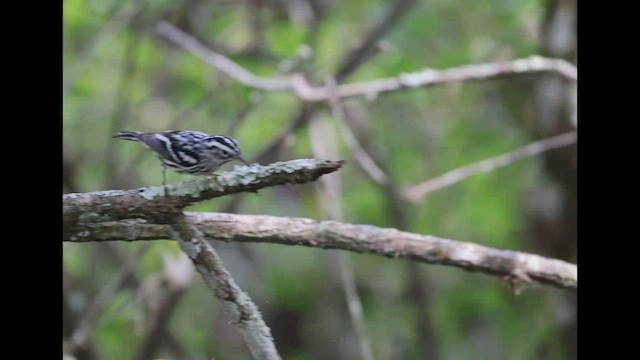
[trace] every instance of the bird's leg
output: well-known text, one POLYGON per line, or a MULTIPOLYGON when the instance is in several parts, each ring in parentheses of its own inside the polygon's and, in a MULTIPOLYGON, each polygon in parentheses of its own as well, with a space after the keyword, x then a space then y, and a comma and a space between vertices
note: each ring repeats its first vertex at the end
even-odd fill
POLYGON ((222 187, 222 185, 218 182, 218 178, 220 175, 215 172, 211 172, 211 173, 205 175, 207 179, 212 180, 220 187, 222 187))
POLYGON ((163 165, 162 168, 163 169, 162 174, 163 180, 162 185, 163 183, 164 194, 165 196, 168 195, 168 191, 166 183, 166 166, 163 165))

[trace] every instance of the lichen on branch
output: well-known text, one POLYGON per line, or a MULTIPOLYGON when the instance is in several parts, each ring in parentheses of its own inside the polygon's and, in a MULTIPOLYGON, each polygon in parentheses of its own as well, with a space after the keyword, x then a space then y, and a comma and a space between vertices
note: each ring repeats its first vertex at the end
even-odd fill
MULTIPOLYGON (((261 242, 329 249, 337 249, 396 258, 402 258, 425 263, 450 266, 497 276, 527 280, 569 290, 576 291, 578 286, 577 266, 567 262, 522 252, 496 249, 472 243, 400 231, 396 229, 302 218, 216 213, 185 212, 185 216, 209 240, 215 240, 239 242, 261 242)), ((65 233, 64 240, 76 242, 123 240, 127 241, 165 239, 174 238, 169 226, 149 223, 145 221, 120 221, 81 225, 65 233)))
POLYGON ((90 223, 128 219, 143 219, 158 223, 167 223, 168 219, 181 212, 183 208, 198 202, 239 192, 255 192, 266 187, 288 184, 297 184, 315 181, 319 176, 339 170, 345 162, 321 159, 299 159, 263 165, 257 164, 238 167, 232 171, 222 173, 217 176, 206 176, 166 186, 153 186, 135 189, 117 190, 67 194, 63 195, 63 218, 64 226, 72 226, 79 223, 90 223))

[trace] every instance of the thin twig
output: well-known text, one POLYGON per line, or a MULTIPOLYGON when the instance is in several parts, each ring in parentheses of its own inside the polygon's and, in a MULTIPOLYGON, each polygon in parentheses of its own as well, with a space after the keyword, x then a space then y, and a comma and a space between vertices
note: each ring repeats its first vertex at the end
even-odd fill
POLYGON ((359 296, 353 272, 353 267, 347 253, 341 252, 336 254, 336 259, 338 263, 338 268, 340 273, 341 281, 349 312, 354 325, 355 332, 358 342, 361 358, 364 360, 374 360, 373 352, 369 335, 364 318, 362 303, 359 296))
POLYGON ((573 144, 577 141, 577 132, 573 131, 531 143, 505 154, 501 155, 458 168, 419 184, 407 187, 403 191, 405 198, 414 203, 421 201, 432 192, 448 187, 478 173, 490 172, 494 170, 511 164, 517 161, 538 155, 548 151, 573 144))
MULTIPOLYGON (((367 253, 396 258, 403 258, 426 263, 447 265, 497 276, 507 276, 525 274, 532 280, 564 289, 577 290, 577 266, 567 262, 516 251, 501 250, 471 243, 400 231, 392 228, 382 228, 370 225, 347 224, 334 221, 320 221, 304 218, 278 217, 262 215, 244 215, 221 213, 186 212, 189 221, 201 230, 207 239, 237 242, 260 242, 328 249, 338 249, 362 253, 367 253)), ((162 224, 154 224, 141 220, 124 220, 107 222, 78 224, 73 233, 64 233, 63 241, 81 242, 94 241, 128 241, 169 239, 173 237, 169 226, 162 224)))
POLYGON ((374 99, 380 94, 405 89, 409 89, 432 86, 442 84, 472 81, 484 81, 503 77, 544 73, 555 73, 569 80, 577 81, 577 67, 562 59, 547 58, 536 55, 516 60, 465 65, 441 70, 429 68, 420 71, 400 74, 394 77, 378 79, 356 83, 339 85, 333 92, 326 86, 322 87, 313 87, 299 74, 292 75, 291 80, 293 88, 299 98, 307 102, 321 102, 329 100, 330 96, 342 98, 364 97, 368 99, 374 99))
POLYGON ((421 71, 401 74, 395 77, 353 84, 342 85, 338 90, 338 96, 342 98, 346 97, 361 96, 372 97, 379 93, 397 90, 404 88, 410 88, 430 86, 439 84, 469 81, 477 81, 494 79, 500 77, 552 72, 562 76, 569 80, 577 80, 577 68, 569 62, 561 59, 547 58, 539 56, 530 56, 530 57, 507 61, 493 62, 481 64, 472 64, 440 70, 428 68, 421 71))
POLYGON ((221 301, 223 308, 233 323, 241 332, 246 344, 254 358, 258 360, 277 360, 281 359, 277 351, 269 328, 265 323, 257 307, 246 293, 241 290, 223 264, 221 259, 199 229, 192 224, 182 213, 172 218, 170 225, 174 238, 178 240, 179 245, 191 260, 207 285, 214 293, 215 297, 221 301))
MULTIPOLYGON (((360 166, 374 182, 381 186, 388 186, 390 182, 388 175, 381 169, 373 159, 363 148, 356 137, 346 123, 347 115, 343 105, 339 98, 335 96, 336 91, 330 91, 329 102, 336 121, 341 130, 340 133, 351 154, 360 166)), ((330 77, 326 79, 327 88, 336 90, 336 80, 330 77)))
POLYGON ((202 60, 211 65, 221 72, 229 76, 240 83, 253 88, 268 91, 288 91, 292 88, 287 78, 268 78, 257 76, 239 65, 223 55, 215 52, 199 42, 199 41, 170 23, 165 21, 160 21, 156 27, 156 31, 170 40, 196 55, 202 60))

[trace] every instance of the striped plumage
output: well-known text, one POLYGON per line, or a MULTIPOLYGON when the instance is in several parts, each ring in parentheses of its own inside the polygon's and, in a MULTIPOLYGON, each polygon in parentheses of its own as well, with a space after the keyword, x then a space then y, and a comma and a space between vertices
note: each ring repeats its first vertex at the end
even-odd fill
POLYGON ((197 175, 211 174, 224 164, 232 160, 238 160, 249 165, 242 157, 237 141, 229 137, 221 135, 210 135, 196 131, 178 131, 170 130, 158 133, 145 133, 134 131, 121 131, 112 138, 142 142, 148 148, 156 153, 163 165, 179 173, 197 175))

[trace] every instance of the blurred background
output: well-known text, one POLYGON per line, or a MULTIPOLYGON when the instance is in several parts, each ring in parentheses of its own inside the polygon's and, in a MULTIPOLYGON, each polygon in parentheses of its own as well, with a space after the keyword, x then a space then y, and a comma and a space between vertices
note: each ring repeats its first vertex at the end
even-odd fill
MULTIPOLYGON (((567 146, 455 183, 412 203, 401 196, 402 190, 459 167, 506 153, 531 142, 575 130, 575 85, 554 74, 535 74, 400 90, 374 96, 346 99, 337 107, 328 103, 304 104, 290 91, 264 91, 239 83, 156 30, 159 23, 170 24, 254 74, 271 79, 301 71, 314 86, 323 86, 330 76, 343 84, 391 77, 428 68, 440 69, 541 55, 576 62, 576 0, 457 0, 391 1, 275 0, 269 1, 67 0, 63 1, 63 189, 65 193, 160 185, 163 177, 158 159, 140 144, 110 139, 119 130, 159 131, 177 129, 235 136, 247 160, 263 164, 288 159, 319 157, 348 160, 342 170, 317 183, 269 188, 254 194, 233 195, 194 205, 187 210, 304 217, 388 227, 576 262, 576 145, 567 146), (377 181, 354 154, 354 144, 372 160, 388 181, 377 181)), ((576 293, 549 287, 529 286, 518 295, 500 278, 444 266, 428 265, 377 256, 272 244, 214 243, 231 274, 260 308, 284 359, 362 359, 363 338, 375 359, 576 359, 576 293), (352 280, 362 306, 364 335, 351 318, 343 283, 345 277, 352 280)), ((174 242, 168 241, 64 244, 64 343, 76 359, 250 359, 239 333, 174 242)), ((191 179, 167 171, 168 183, 191 179)))

